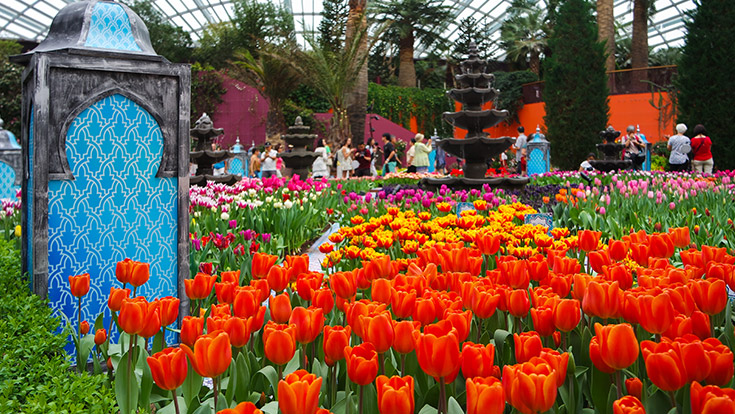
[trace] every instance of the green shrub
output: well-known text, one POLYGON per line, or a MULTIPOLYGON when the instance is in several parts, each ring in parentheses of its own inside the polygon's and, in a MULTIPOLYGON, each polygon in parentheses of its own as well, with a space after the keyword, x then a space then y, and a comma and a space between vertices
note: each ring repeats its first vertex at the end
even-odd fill
POLYGON ((115 412, 114 392, 106 383, 106 377, 102 375, 77 374, 70 370, 70 364, 63 350, 67 336, 65 331, 60 331, 60 319, 55 317, 45 301, 30 293, 28 280, 20 275, 20 256, 12 241, 0 241, 0 413, 38 413, 115 412))

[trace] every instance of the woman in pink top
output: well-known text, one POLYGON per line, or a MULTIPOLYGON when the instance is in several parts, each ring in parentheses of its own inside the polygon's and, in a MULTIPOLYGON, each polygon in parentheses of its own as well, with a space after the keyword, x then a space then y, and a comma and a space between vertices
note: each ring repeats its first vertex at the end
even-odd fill
POLYGON ((693 157, 692 163, 693 171, 696 171, 706 173, 712 173, 713 167, 713 158, 711 150, 712 143, 710 138, 705 135, 706 131, 703 125, 699 124, 694 127, 693 134, 694 136, 691 140, 691 146, 693 157))

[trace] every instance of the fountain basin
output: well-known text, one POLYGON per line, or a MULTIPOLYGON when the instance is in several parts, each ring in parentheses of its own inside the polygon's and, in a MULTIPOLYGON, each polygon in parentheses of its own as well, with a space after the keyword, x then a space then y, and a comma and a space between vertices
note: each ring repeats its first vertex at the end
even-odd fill
MULTIPOLYGON (((469 134, 481 134, 476 136, 480 136, 484 137, 487 135, 482 130, 493 126, 504 120, 509 114, 507 110, 500 110, 491 109, 478 111, 463 110, 458 112, 444 112, 443 119, 458 128, 468 130, 469 134)), ((469 139, 474 137, 468 134, 469 139)))
POLYGON ((462 89, 456 89, 450 90, 447 94, 450 98, 463 104, 466 109, 476 108, 480 111, 482 104, 489 102, 496 98, 499 92, 496 89, 490 88, 469 87, 462 89))

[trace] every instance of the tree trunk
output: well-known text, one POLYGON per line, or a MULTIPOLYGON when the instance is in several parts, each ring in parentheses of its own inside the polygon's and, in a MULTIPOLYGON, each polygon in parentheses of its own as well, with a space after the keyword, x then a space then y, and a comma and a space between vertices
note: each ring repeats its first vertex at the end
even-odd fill
MULTIPOLYGON (((632 31, 631 54, 631 65, 632 69, 648 68, 648 42, 647 33, 648 11, 648 0, 634 0, 632 31)), ((646 90, 646 85, 642 81, 647 79, 647 72, 644 70, 633 70, 631 78, 633 92, 646 90)))
POLYGON ((416 87, 416 77, 414 61, 414 36, 412 31, 405 36, 401 38, 399 42, 399 67, 398 86, 405 87, 416 87))
MULTIPOLYGON (((349 92, 346 98, 347 108, 347 114, 353 139, 353 144, 356 145, 365 141, 365 122, 367 110, 368 86, 368 62, 366 58, 361 68, 353 90, 349 92)), ((367 27, 366 14, 366 0, 351 0, 349 13, 346 30, 346 46, 351 44, 355 35, 367 27)), ((368 35, 363 35, 359 48, 358 57, 362 58, 367 52, 367 45, 368 35)))
POLYGON ((266 137, 269 138, 284 133, 286 130, 286 126, 285 117, 281 109, 281 103, 272 103, 269 105, 269 109, 267 113, 266 124, 266 137))
POLYGON ((600 41, 605 43, 605 52, 607 53, 606 64, 606 71, 611 71, 615 70, 615 34, 614 25, 613 0, 597 0, 598 37, 600 41))
POLYGON ((532 72, 538 76, 540 75, 540 52, 534 49, 532 49, 530 53, 529 67, 532 72))

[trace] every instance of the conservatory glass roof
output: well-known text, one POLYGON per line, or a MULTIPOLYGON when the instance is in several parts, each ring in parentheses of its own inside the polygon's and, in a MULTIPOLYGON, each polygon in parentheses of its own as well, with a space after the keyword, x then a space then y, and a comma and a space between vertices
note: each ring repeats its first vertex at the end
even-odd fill
MULTIPOLYGON (((40 41, 45 37, 52 20, 58 11, 73 0, 1 0, 0 5, 0 38, 40 41)), ((199 39, 203 30, 208 24, 229 20, 232 15, 232 2, 228 0, 152 0, 153 4, 174 24, 179 26, 190 32, 195 41, 199 39)), ((685 12, 695 7, 694 0, 655 0, 656 13, 651 17, 649 24, 649 45, 655 49, 679 46, 683 45, 685 30, 683 21, 685 12)), ((443 37, 452 40, 458 36, 457 23, 463 19, 470 16, 479 21, 484 19, 490 27, 490 31, 498 38, 500 26, 504 19, 510 0, 442 0, 444 4, 452 7, 455 17, 447 27, 442 28, 443 37)), ((292 12, 296 28, 298 33, 315 29, 319 25, 322 9, 322 0, 274 0, 292 12)), ((619 35, 628 36, 631 32, 633 0, 615 0, 615 19, 619 35)), ((420 48, 416 54, 422 54, 420 48)))

